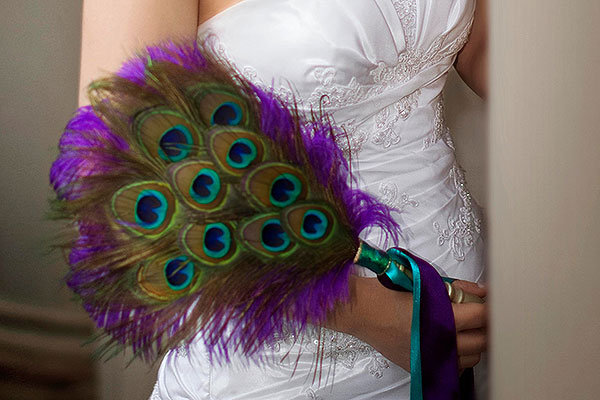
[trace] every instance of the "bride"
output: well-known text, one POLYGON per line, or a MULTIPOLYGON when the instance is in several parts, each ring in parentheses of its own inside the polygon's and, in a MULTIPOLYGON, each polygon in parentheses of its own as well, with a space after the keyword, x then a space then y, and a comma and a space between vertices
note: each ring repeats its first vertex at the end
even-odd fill
MULTIPOLYGON (((443 120, 444 105, 441 94, 449 70, 453 65, 467 84, 482 97, 486 92, 486 13, 484 0, 243 0, 179 0, 175 3, 156 0, 129 0, 112 7, 88 0, 84 2, 81 84, 83 90, 101 71, 115 70, 128 51, 168 38, 214 35, 216 49, 257 86, 272 87, 283 97, 295 95, 306 112, 321 104, 348 133, 348 139, 340 144, 350 159, 360 187, 401 212, 396 215, 402 230, 400 243, 385 243, 377 231, 368 232, 362 239, 381 248, 403 246, 433 264, 442 275, 460 278, 455 285, 484 298, 486 289, 473 283, 485 277, 481 211, 467 190, 463 172, 455 159, 453 142, 443 120)), ((187 349, 176 349, 163 360, 152 399, 409 399, 411 294, 387 290, 358 266, 351 280, 351 302, 338 308, 326 327, 311 329, 303 339, 280 337, 274 346, 264 349, 270 361, 259 367, 235 357, 229 365, 221 367, 209 364, 202 342, 195 342, 187 349), (314 356, 319 349, 325 357, 316 373, 314 356)), ((486 305, 453 304, 460 369, 477 365, 486 346, 486 305)))

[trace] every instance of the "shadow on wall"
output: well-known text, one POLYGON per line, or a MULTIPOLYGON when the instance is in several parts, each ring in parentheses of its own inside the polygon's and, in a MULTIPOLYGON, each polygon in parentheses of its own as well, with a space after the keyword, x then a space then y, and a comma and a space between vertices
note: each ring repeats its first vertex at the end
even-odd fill
POLYGON ((92 328, 86 316, 55 308, 31 306, 7 301, 0 301, 0 399, 23 400, 34 400, 38 399, 51 400, 79 400, 96 398, 96 373, 91 353, 93 346, 82 346, 92 333, 92 328))
POLYGON ((444 92, 446 112, 446 122, 452 134, 456 147, 457 158, 465 171, 469 189, 479 204, 485 207, 487 203, 486 195, 487 191, 488 129, 488 121, 486 104, 464 84, 456 72, 452 70, 449 76, 447 84, 444 92))

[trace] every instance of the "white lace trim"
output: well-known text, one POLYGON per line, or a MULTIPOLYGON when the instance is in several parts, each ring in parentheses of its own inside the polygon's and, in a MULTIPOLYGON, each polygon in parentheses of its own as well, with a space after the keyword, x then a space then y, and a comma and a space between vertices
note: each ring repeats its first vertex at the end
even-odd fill
POLYGON ((416 30, 417 8, 416 0, 394 0, 392 3, 398 15, 402 25, 405 36, 405 40, 407 48, 414 48, 416 30))
POLYGON ((319 354, 321 359, 329 361, 333 366, 334 370, 338 365, 350 370, 355 368, 357 362, 368 359, 365 369, 372 376, 377 379, 381 379, 384 375, 384 371, 390 367, 389 361, 370 345, 348 334, 331 330, 326 328, 314 328, 307 329, 303 334, 301 339, 292 334, 287 333, 280 336, 272 343, 265 346, 275 352, 281 351, 283 347, 288 349, 295 345, 302 345, 301 351, 306 351, 315 354, 319 354))
POLYGON ((457 215, 449 215, 447 221, 447 226, 443 229, 440 223, 436 221, 433 225, 434 229, 438 234, 438 246, 448 245, 454 257, 458 261, 464 261, 467 250, 473 246, 481 231, 482 220, 478 215, 476 207, 473 203, 471 195, 466 187, 466 181, 464 172, 457 163, 452 168, 450 172, 450 176, 453 180, 459 196, 463 202, 463 206, 459 208, 457 215))
POLYGON ((314 400, 324 400, 323 397, 319 396, 312 388, 308 388, 306 392, 305 393, 307 399, 314 400))
POLYGON ((446 124, 445 113, 445 106, 443 97, 441 94, 437 99, 434 105, 434 111, 435 113, 433 122, 434 128, 431 134, 423 140, 423 151, 442 139, 451 149, 455 150, 453 140, 449 129, 446 124))
POLYGON ((154 385, 153 390, 149 399, 150 400, 161 400, 160 394, 160 390, 158 381, 156 381, 154 385))
MULTIPOLYGON (((271 85, 266 84, 263 80, 258 77, 258 72, 254 67, 248 66, 244 66, 242 70, 242 75, 251 82, 261 89, 267 92, 271 92, 279 98, 288 103, 293 104, 295 101, 301 104, 301 100, 295 96, 291 86, 286 86, 282 84, 278 85, 275 88, 271 85)), ((225 50, 221 47, 222 51, 225 52, 225 50)))
POLYGON ((398 131, 395 127, 396 123, 401 120, 407 120, 414 108, 418 108, 418 99, 421 94, 421 90, 419 89, 414 92, 402 98, 397 102, 392 105, 385 108, 378 113, 375 118, 374 136, 372 140, 373 144, 380 145, 386 149, 401 142, 401 137, 398 131))
POLYGON ((353 369, 357 361, 361 359, 369 359, 366 368, 371 375, 378 379, 382 378, 385 370, 390 366, 388 361, 378 352, 373 347, 350 335, 326 329, 323 329, 322 336, 323 343, 322 345, 324 357, 333 360, 336 365, 341 365, 348 369, 353 369))
POLYGON ((187 358, 189 355, 189 345, 184 344, 180 344, 179 346, 175 348, 175 355, 176 357, 187 358))
POLYGON ((398 185, 392 182, 382 182, 379 186, 378 190, 379 194, 379 198, 381 202, 399 211, 403 211, 407 206, 415 207, 419 207, 419 202, 415 200, 404 191, 401 195, 398 185))
POLYGON ((347 85, 342 85, 335 83, 335 77, 337 73, 336 69, 332 66, 328 67, 324 67, 314 68, 313 77, 319 85, 313 91, 309 97, 308 101, 311 106, 315 107, 322 103, 323 106, 336 108, 355 104, 360 102, 371 96, 373 91, 377 91, 377 88, 359 84, 356 78, 353 76, 347 85))
POLYGON ((355 119, 350 119, 339 126, 347 133, 336 138, 336 141, 338 145, 347 159, 351 158, 356 159, 369 137, 368 132, 364 129, 360 128, 355 119))

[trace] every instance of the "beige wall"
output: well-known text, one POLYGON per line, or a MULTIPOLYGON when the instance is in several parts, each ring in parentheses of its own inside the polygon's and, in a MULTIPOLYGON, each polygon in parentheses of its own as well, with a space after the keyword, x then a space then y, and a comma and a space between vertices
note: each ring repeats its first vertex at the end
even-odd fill
POLYGON ((600 395, 600 375, 597 370, 600 359, 600 184, 600 112, 597 107, 600 90, 600 2, 593 0, 566 1, 560 0, 491 0, 492 21, 490 171, 489 201, 492 274, 492 364, 494 400, 533 399, 597 399, 600 395))
POLYGON ((46 219, 50 194, 48 176, 50 165, 56 154, 56 144, 64 125, 76 107, 81 17, 81 1, 47 0, 43 1, 25 0, 2 0, 0 7, 0 152, 0 169, 2 189, 0 193, 0 220, 2 224, 0 231, 0 297, 14 299, 31 304, 64 306, 70 303, 70 296, 60 282, 65 270, 61 254, 56 252, 48 254, 57 226, 46 219))

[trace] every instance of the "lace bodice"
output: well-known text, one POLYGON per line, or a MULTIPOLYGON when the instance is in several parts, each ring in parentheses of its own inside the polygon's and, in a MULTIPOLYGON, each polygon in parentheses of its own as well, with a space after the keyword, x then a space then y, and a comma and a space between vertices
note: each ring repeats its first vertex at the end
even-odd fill
MULTIPOLYGON (((474 10, 474 0, 245 0, 209 20, 199 28, 199 35, 212 41, 216 50, 236 65, 243 74, 258 86, 273 88, 283 98, 296 99, 305 111, 324 108, 348 134, 338 142, 351 160, 353 172, 362 188, 397 210, 395 215, 402 228, 401 243, 386 243, 379 231, 364 232, 364 239, 381 248, 397 245, 407 248, 430 262, 444 275, 475 281, 483 274, 482 220, 478 206, 468 192, 463 171, 456 161, 451 135, 445 123, 442 90, 457 53, 467 41, 474 10)), ((224 367, 210 367, 202 343, 193 343, 184 356, 175 352, 164 361, 155 393, 177 399, 177 392, 193 398, 262 399, 408 399, 410 374, 387 360, 369 345, 342 333, 314 328, 301 338, 281 337, 265 350, 273 362, 259 367, 239 359, 224 367)))

